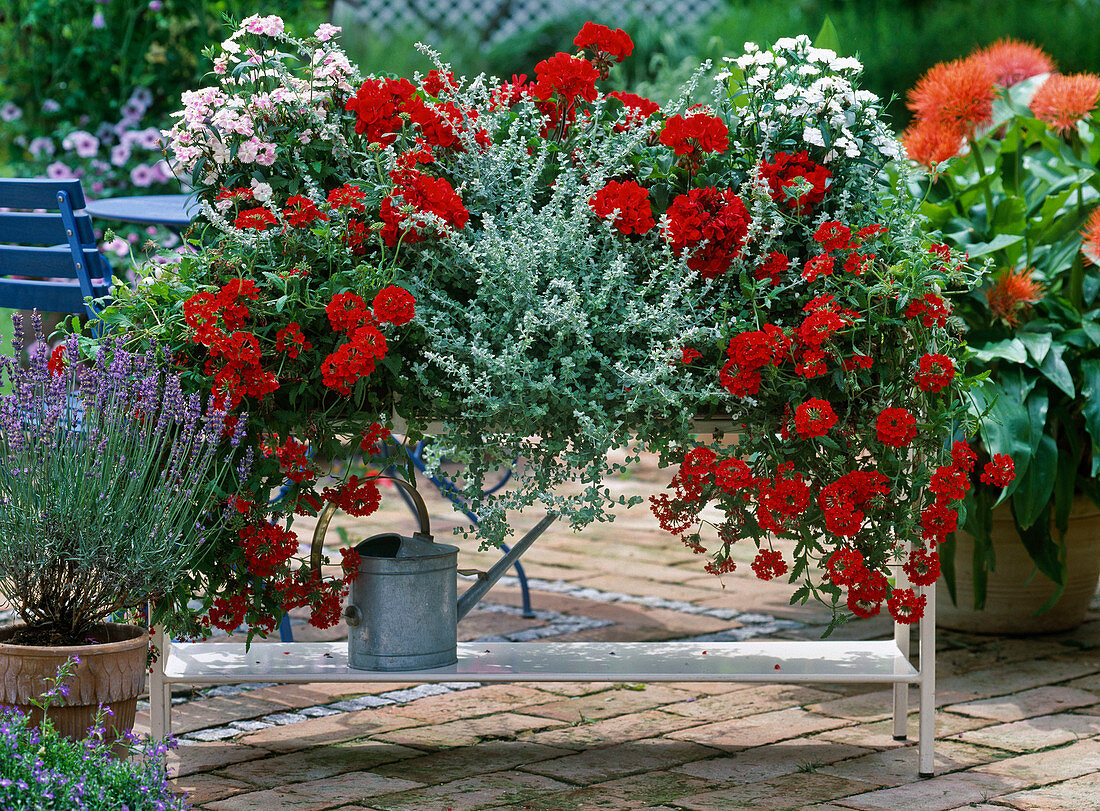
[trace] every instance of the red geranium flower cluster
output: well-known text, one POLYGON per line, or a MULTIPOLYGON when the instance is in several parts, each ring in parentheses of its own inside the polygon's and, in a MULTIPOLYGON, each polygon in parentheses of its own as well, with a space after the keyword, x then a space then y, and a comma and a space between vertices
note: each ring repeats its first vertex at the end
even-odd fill
POLYGON ((394 142, 403 125, 400 115, 402 106, 407 101, 415 94, 416 88, 407 79, 367 79, 360 87, 355 95, 346 101, 345 110, 356 113, 355 131, 365 137, 368 142, 387 145, 394 142))
POLYGON ((724 152, 729 148, 728 129, 722 120, 705 109, 684 116, 674 115, 667 120, 659 136, 660 143, 673 150, 674 154, 678 156, 678 162, 692 174, 696 173, 703 159, 703 154, 724 152))
POLYGON ((600 77, 599 71, 586 59, 564 53, 559 53, 535 65, 536 80, 533 90, 534 97, 542 101, 548 101, 556 93, 566 107, 572 107, 578 97, 593 103, 598 95, 595 84, 600 77))
POLYGON ((803 151, 794 154, 782 152, 776 154, 771 162, 760 163, 759 171, 761 176, 767 183, 772 199, 799 215, 808 215, 823 199, 831 178, 829 170, 811 160, 807 152, 803 151))
POLYGON ((645 97, 632 93, 621 91, 614 91, 608 94, 608 98, 615 98, 624 104, 625 123, 615 125, 616 131, 622 132, 645 123, 653 115, 660 112, 660 105, 645 97))
POLYGON ((691 250, 687 263, 688 267, 699 272, 705 278, 714 278, 725 273, 742 251, 751 220, 749 213, 744 203, 732 189, 719 190, 713 186, 691 190, 686 194, 676 196, 667 212, 668 222, 666 237, 677 256, 691 250))
POLYGON ((434 178, 413 169, 394 174, 395 185, 392 193, 383 200, 379 216, 383 224, 381 235, 386 245, 392 249, 401 241, 408 245, 426 238, 421 229, 438 228, 416 215, 421 213, 433 215, 441 220, 448 226, 458 229, 464 228, 469 219, 469 212, 449 182, 443 178, 434 178), (408 216, 400 210, 404 206, 411 206, 415 211, 408 216))
POLYGON ((579 49, 589 49, 598 57, 612 59, 616 62, 621 62, 632 53, 634 45, 631 39, 623 29, 617 29, 613 30, 606 26, 589 21, 584 23, 580 31, 573 40, 574 45, 579 49))
POLYGON ((239 531, 241 549, 244 554, 249 573, 258 577, 266 578, 271 576, 297 553, 299 545, 297 536, 293 531, 268 522, 260 524, 249 524, 239 531))
POLYGON ((590 198, 589 203, 594 213, 601 217, 614 217, 614 225, 622 234, 645 234, 655 226, 648 191, 633 181, 620 182, 612 180, 590 198))
POLYGON ((734 396, 743 397, 755 395, 759 390, 762 369, 769 366, 777 367, 790 356, 790 344, 782 330, 774 325, 766 324, 761 330, 742 333, 732 337, 727 348, 727 361, 718 374, 722 386, 734 396))

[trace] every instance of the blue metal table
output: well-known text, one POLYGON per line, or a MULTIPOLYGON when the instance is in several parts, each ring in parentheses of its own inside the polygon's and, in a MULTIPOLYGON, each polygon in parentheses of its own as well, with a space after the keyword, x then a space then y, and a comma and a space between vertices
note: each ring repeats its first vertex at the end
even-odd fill
POLYGON ((109 198, 87 202, 86 211, 95 218, 147 225, 161 225, 177 230, 185 229, 201 210, 196 194, 159 194, 109 198))

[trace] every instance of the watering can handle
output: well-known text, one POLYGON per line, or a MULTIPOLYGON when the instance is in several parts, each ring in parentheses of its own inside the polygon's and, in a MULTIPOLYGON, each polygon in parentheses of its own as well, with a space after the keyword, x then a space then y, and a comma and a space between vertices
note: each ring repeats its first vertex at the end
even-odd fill
MULTIPOLYGON (((318 520, 311 544, 311 573, 319 574, 320 570, 323 542, 331 519, 338 508, 335 503, 329 502, 318 516, 318 520)), ((420 525, 420 530, 416 535, 430 541, 433 539, 430 532, 429 515, 426 505, 419 491, 411 484, 400 478, 380 475, 379 479, 386 479, 399 486, 407 492, 412 499, 415 507, 420 525)))

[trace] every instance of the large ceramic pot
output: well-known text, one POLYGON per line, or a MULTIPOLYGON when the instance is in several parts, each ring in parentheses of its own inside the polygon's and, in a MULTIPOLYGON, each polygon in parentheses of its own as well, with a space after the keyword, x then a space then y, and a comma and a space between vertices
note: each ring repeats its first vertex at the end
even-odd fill
POLYGON ((57 647, 19 645, 8 643, 18 625, 0 629, 0 705, 14 706, 31 716, 32 724, 40 722, 42 713, 30 703, 47 690, 46 678, 55 676, 59 666, 75 655, 80 659, 69 682, 69 694, 63 706, 51 706, 49 716, 56 730, 72 739, 85 738, 101 703, 114 713, 105 719, 106 726, 116 737, 133 728, 137 699, 145 687, 148 640, 148 631, 137 626, 111 623, 96 626, 90 637, 95 644, 57 647))
POLYGON ((1068 581, 1062 596, 1051 609, 1036 616, 1035 612, 1048 600, 1056 586, 1041 573, 1034 572, 1035 567, 1016 531, 1008 505, 1002 505, 994 510, 991 535, 996 562, 994 571, 989 573, 985 608, 974 610, 973 581, 973 538, 965 532, 956 532, 957 546, 955 559, 957 605, 952 602, 942 578, 937 587, 937 625, 944 628, 975 633, 1006 634, 1032 634, 1051 633, 1069 630, 1081 624, 1090 602, 1095 594, 1100 573, 1100 512, 1090 499, 1077 498, 1072 508, 1065 538, 1068 581))

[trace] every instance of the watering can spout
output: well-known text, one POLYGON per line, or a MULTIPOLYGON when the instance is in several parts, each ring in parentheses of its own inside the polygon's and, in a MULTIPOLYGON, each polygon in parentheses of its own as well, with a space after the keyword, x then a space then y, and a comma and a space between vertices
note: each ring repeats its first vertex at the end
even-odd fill
POLYGON ((478 581, 459 597, 457 607, 457 617, 460 621, 485 595, 499 579, 519 558, 531 545, 558 517, 556 513, 550 513, 525 535, 487 572, 478 572, 478 581))

